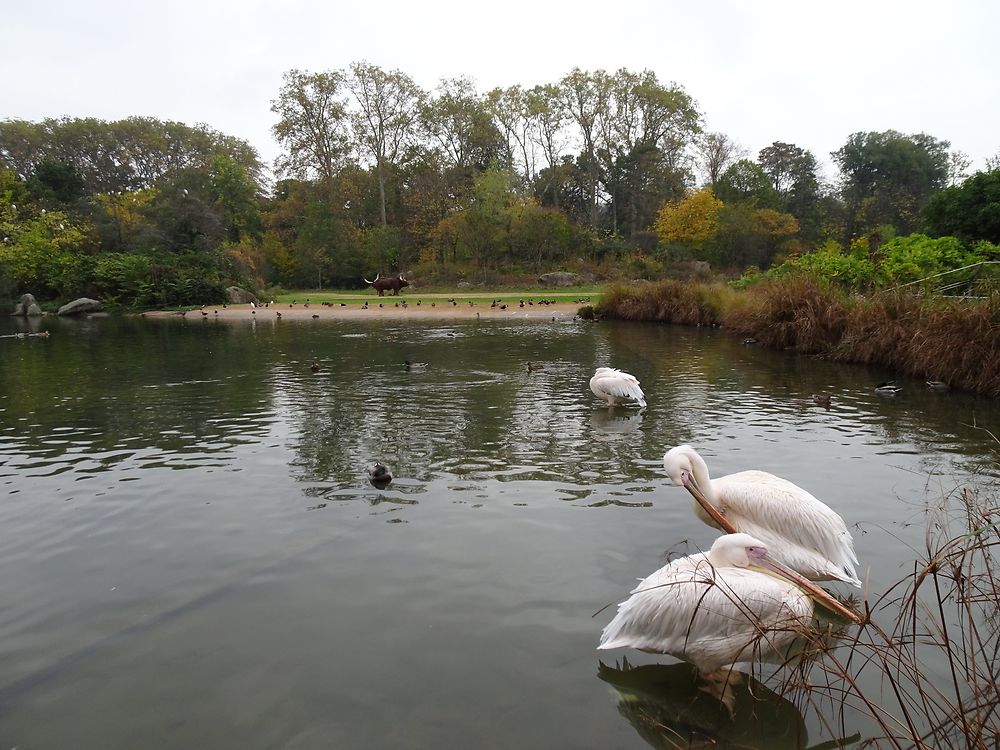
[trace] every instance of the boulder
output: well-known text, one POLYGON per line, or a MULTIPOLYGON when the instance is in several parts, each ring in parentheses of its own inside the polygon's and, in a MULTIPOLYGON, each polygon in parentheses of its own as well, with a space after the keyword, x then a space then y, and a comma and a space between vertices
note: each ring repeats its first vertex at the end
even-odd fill
POLYGON ((584 279, 578 274, 570 272, 549 272, 538 277, 539 284, 546 286, 566 287, 584 283, 584 279))
POLYGON ((247 304, 251 302, 258 304, 260 301, 256 295, 240 287, 234 286, 230 286, 225 289, 229 304, 247 304))
POLYGON ((88 298, 79 298, 60 307, 56 313, 60 316, 66 316, 97 312, 101 311, 101 303, 96 300, 88 298))
POLYGON ((15 307, 12 315, 33 317, 43 315, 42 311, 38 305, 36 300, 32 294, 28 293, 22 295, 15 307))

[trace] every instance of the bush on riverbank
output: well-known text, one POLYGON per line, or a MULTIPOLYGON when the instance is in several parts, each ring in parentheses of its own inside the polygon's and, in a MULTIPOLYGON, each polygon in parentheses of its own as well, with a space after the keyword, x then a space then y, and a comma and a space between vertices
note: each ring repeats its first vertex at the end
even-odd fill
POLYGON ((880 293, 867 297, 851 294, 831 283, 801 272, 766 280, 744 290, 735 290, 723 284, 669 281, 641 286, 618 285, 609 289, 597 307, 598 315, 614 318, 707 325, 718 324, 742 336, 752 336, 763 346, 821 356, 835 361, 879 365, 911 376, 944 381, 956 387, 992 396, 1000 396, 1000 290, 994 289, 980 300, 950 299, 903 290, 880 293))

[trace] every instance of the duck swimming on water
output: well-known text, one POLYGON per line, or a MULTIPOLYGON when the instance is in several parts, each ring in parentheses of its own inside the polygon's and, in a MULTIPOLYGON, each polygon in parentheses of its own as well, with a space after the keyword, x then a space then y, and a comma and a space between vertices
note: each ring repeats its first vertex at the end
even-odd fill
POLYGON ((375 486, 380 489, 384 489, 392 481, 393 477, 389 467, 380 462, 376 462, 368 471, 369 481, 375 486))

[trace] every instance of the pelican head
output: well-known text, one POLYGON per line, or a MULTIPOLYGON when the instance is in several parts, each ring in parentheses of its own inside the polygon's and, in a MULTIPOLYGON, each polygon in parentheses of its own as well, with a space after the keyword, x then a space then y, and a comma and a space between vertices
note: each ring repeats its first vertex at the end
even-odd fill
POLYGON ((704 494, 704 490, 710 490, 709 478, 707 465, 701 457, 690 445, 684 444, 672 448, 666 452, 663 458, 664 468, 667 475, 675 485, 682 486, 689 490, 692 494, 704 494))
POLYGON ((765 544, 751 535, 744 533, 730 533, 718 537, 713 544, 707 556, 708 561, 716 568, 734 567, 739 568, 753 568, 783 580, 798 588, 815 601, 854 622, 861 622, 861 617, 841 604, 827 592, 801 575, 771 557, 765 544))
POLYGON ((708 559, 714 567, 728 567, 747 568, 753 565, 761 567, 766 567, 768 551, 764 543, 748 534, 742 533, 722 535, 715 540, 708 555, 708 559))

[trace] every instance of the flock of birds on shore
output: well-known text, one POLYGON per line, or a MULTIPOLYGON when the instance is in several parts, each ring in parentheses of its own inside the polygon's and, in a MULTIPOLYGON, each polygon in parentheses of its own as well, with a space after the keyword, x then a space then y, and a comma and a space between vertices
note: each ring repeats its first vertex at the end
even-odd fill
MULTIPOLYGON (((546 306, 558 304, 559 300, 542 298, 536 302, 533 297, 526 300, 522 298, 518 302, 516 307, 521 308, 538 306, 546 306)), ((251 315, 256 315, 258 309, 266 309, 277 306, 273 299, 261 304, 251 301, 249 305, 251 315)), ((516 306, 513 302, 508 303, 499 298, 491 300, 490 309, 505 310, 516 306)), ((344 302, 337 303, 324 301, 319 303, 321 307, 333 308, 338 307, 345 308, 350 306, 344 302)), ((408 309, 410 305, 406 300, 401 299, 392 303, 393 307, 397 309, 408 309)), ((439 301, 444 305, 458 306, 458 300, 454 298, 439 301)), ((590 297, 571 300, 573 304, 586 304, 590 302, 590 297)), ((204 319, 210 315, 206 305, 202 305, 199 311, 204 319)), ((368 306, 370 301, 366 300, 358 306, 360 310, 376 309, 368 306)), ((310 308, 311 299, 307 298, 302 304, 302 308, 310 308)), ((471 308, 477 307, 478 303, 473 300, 467 300, 467 305, 471 308)), ((294 309, 299 300, 294 300, 288 304, 288 309, 294 309)), ((419 307, 423 306, 423 299, 417 299, 414 306, 419 307)), ((275 315, 279 320, 282 316, 281 310, 275 310, 275 315)), ((378 308, 384 309, 388 303, 378 302, 378 308)), ((430 302, 429 307, 437 308, 437 300, 430 302)), ((213 308, 213 315, 219 315, 219 308, 213 308)), ((229 304, 222 304, 221 309, 228 309, 229 304)), ((188 311, 181 311, 181 316, 185 317, 188 311)), ((319 315, 314 313, 311 318, 318 319, 319 315)))

